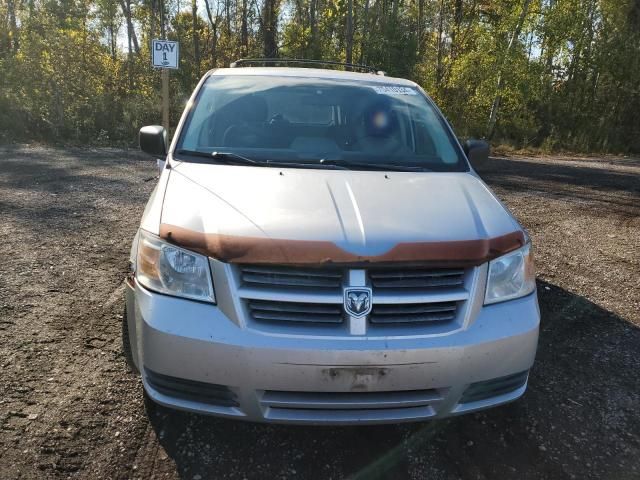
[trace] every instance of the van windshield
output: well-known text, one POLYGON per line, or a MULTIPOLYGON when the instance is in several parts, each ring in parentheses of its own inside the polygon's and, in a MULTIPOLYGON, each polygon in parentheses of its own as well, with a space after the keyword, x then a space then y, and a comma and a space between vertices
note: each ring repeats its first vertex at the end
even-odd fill
POLYGON ((418 167, 430 171, 467 171, 468 167, 443 119, 419 89, 409 86, 372 82, 335 79, 242 75, 214 76, 207 79, 196 98, 181 133, 176 152, 186 154, 179 159, 189 161, 189 153, 233 155, 259 163, 267 161, 312 166, 339 165, 343 168, 366 169, 367 165, 418 167))

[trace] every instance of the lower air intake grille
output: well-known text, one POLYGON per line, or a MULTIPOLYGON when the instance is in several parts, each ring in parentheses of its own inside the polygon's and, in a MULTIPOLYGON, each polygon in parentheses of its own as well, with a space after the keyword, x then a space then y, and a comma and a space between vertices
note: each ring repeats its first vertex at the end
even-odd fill
POLYGON ((282 421, 302 421, 322 423, 332 422, 345 423, 362 421, 383 422, 398 420, 413 420, 435 416, 434 406, 438 405, 443 399, 442 393, 435 389, 425 390, 377 392, 303 392, 281 391, 265 391, 260 402, 265 411, 265 418, 282 421))
POLYGON ((263 322, 288 322, 314 324, 339 324, 343 322, 342 311, 342 306, 338 304, 302 303, 278 301, 254 300, 249 300, 248 306, 251 317, 256 321, 263 322))
POLYGON ((509 393, 522 387, 526 383, 528 376, 528 371, 524 371, 516 374, 484 381, 473 383, 466 389, 459 403, 469 403, 488 399, 509 393))
POLYGON ((457 302, 441 302, 437 303, 405 304, 374 304, 370 318, 371 324, 392 324, 445 322, 454 320, 456 316, 457 302))
POLYGON ((425 406, 442 399, 440 393, 436 390, 393 391, 389 392, 303 392, 281 391, 265 391, 261 403, 265 406, 284 408, 319 409, 374 409, 425 406))
POLYGON ((184 379, 165 375, 157 373, 145 368, 145 377, 150 387, 160 393, 168 396, 201 403, 205 403, 218 406, 231 407, 236 407, 239 405, 235 395, 228 387, 220 385, 184 379))

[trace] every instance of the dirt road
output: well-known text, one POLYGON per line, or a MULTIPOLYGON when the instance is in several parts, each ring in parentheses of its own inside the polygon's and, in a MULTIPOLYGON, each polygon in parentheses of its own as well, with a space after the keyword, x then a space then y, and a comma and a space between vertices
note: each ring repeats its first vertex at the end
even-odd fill
POLYGON ((613 157, 601 159, 544 158, 493 159, 477 169, 530 231, 535 243, 543 323, 538 357, 525 398, 513 404, 487 412, 437 422, 377 427, 320 428, 268 426, 220 420, 145 406, 139 380, 127 371, 120 349, 123 278, 127 268, 128 249, 146 200, 154 185, 154 165, 147 157, 115 150, 82 150, 13 146, 0 148, 0 440, 0 478, 188 478, 420 478, 437 479, 640 478, 640 160, 613 157))

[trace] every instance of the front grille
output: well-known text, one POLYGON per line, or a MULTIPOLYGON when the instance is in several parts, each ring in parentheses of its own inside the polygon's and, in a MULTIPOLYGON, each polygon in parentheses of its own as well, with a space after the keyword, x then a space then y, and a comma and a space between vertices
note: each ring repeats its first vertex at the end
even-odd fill
POLYGON ((474 383, 469 386, 463 393, 460 403, 469 403, 484 400, 506 394, 510 393, 524 386, 528 377, 528 371, 524 371, 516 374, 511 375, 474 383))
POLYGON ((218 406, 229 407, 238 407, 238 403, 235 394, 226 386, 196 381, 174 377, 158 373, 145 368, 145 377, 150 387, 160 393, 175 398, 218 406))
POLYGON ((372 421, 378 420, 382 421, 425 418, 435 415, 435 411, 433 407, 442 401, 443 395, 436 389, 419 390, 378 392, 305 392, 283 391, 265 391, 260 401, 262 406, 265 410, 265 418, 284 421, 292 421, 343 422, 367 420, 372 421))
POLYGON ((343 319, 341 305, 335 304, 309 303, 289 302, 261 300, 249 300, 247 303, 250 314, 253 319, 260 322, 294 322, 310 324, 331 324, 342 323, 343 319))
POLYGON ((243 284, 249 286, 279 288, 284 287, 305 288, 335 289, 341 287, 343 274, 341 270, 337 269, 324 269, 281 267, 276 266, 270 267, 245 265, 240 267, 240 276, 243 284))
POLYGON ((402 269, 373 269, 368 273, 374 289, 436 289, 458 287, 462 286, 464 282, 464 269, 431 269, 417 268, 409 269, 406 268, 402 269))
POLYGON ((374 324, 410 324, 421 323, 444 322, 455 320, 457 308, 457 302, 438 302, 436 303, 402 304, 382 304, 374 305, 370 317, 370 322, 374 324))
MULTIPOLYGON (((353 322, 345 312, 343 292, 344 287, 370 286, 372 290, 372 310, 367 319, 370 329, 366 332, 371 335, 387 335, 392 329, 405 329, 407 334, 427 333, 429 328, 440 333, 457 328, 464 315, 461 311, 470 296, 469 286, 465 284, 471 276, 462 268, 378 267, 351 270, 334 266, 302 267, 284 266, 241 265, 233 267, 238 294, 242 300, 243 312, 249 324, 272 331, 299 328, 301 334, 310 333, 343 335, 349 331, 353 322), (358 285, 350 284, 351 279, 357 279, 358 285)), ((403 334, 400 330, 393 334, 403 334)))

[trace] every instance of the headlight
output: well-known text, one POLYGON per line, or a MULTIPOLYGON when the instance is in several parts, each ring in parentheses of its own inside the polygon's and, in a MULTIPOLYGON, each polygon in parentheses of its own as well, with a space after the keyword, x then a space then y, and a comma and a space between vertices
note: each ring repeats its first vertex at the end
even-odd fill
POLYGON ((530 243, 524 246, 524 247, 493 260, 489 264, 489 269, 485 297, 485 304, 496 303, 525 296, 533 292, 536 288, 533 256, 530 243))
POLYGON ((215 300, 208 259, 204 256, 175 246, 165 242, 156 236, 140 229, 136 266, 136 276, 140 284, 151 290, 169 295, 209 302, 214 302, 215 300))

